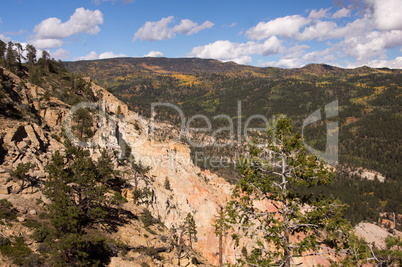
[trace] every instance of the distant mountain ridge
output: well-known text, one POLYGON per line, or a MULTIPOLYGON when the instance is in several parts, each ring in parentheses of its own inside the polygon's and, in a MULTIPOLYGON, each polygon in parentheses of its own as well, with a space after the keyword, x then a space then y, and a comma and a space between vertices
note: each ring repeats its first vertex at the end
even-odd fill
POLYGON ((227 63, 212 59, 188 58, 176 58, 154 57, 145 57, 141 58, 131 57, 124 57, 122 58, 118 58, 95 60, 82 61, 64 62, 69 71, 74 71, 81 72, 94 64, 102 64, 108 66, 112 66, 115 64, 132 66, 134 68, 147 69, 143 64, 158 66, 169 72, 178 72, 188 74, 193 74, 201 72, 212 72, 225 73, 237 71, 245 69, 250 69, 255 70, 259 68, 245 65, 240 65, 233 62, 225 62, 227 63))
POLYGON ((311 72, 317 74, 336 72, 355 72, 376 70, 384 70, 396 72, 402 71, 398 69, 380 68, 372 68, 365 66, 354 68, 342 68, 321 63, 311 63, 299 68, 291 68, 287 69, 274 67, 260 67, 238 64, 232 61, 224 62, 214 59, 190 58, 178 58, 156 57, 122 57, 120 58, 116 58, 92 60, 70 61, 64 62, 68 70, 74 72, 82 72, 86 69, 94 64, 113 66, 113 64, 130 65, 133 67, 143 68, 142 64, 148 64, 162 67, 165 71, 172 72, 178 72, 187 74, 191 74, 203 72, 224 73, 234 72, 244 70, 252 70, 258 72, 263 72, 268 69, 280 70, 284 72, 311 72))

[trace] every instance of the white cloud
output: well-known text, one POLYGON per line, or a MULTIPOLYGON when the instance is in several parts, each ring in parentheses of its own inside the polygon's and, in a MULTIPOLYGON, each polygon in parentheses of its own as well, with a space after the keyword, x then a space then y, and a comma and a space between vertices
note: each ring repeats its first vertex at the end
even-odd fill
POLYGON ((173 15, 168 17, 164 18, 163 17, 160 21, 152 22, 147 22, 136 32, 134 36, 133 41, 137 41, 135 40, 139 39, 142 41, 146 40, 147 41, 157 41, 169 39, 173 37, 173 32, 171 28, 168 28, 168 24, 170 24, 174 19, 173 15))
POLYGON ((296 45, 287 49, 283 49, 281 52, 282 56, 279 61, 275 62, 276 61, 262 62, 260 60, 259 65, 262 66, 270 66, 286 68, 296 68, 305 65, 303 60, 302 62, 302 56, 307 48, 309 48, 309 46, 305 45, 296 45))
POLYGON ((116 54, 112 52, 105 52, 99 55, 94 51, 91 51, 90 53, 84 56, 78 57, 76 57, 72 60, 76 61, 83 60, 92 60, 103 59, 121 57, 127 57, 127 55, 123 54, 116 54))
POLYGON ((61 48, 51 53, 51 57, 55 58, 56 59, 64 60, 68 58, 70 54, 70 52, 64 49, 61 48))
POLYGON ((371 67, 380 68, 388 67, 389 68, 402 69, 402 57, 398 57, 393 60, 376 60, 370 61, 367 65, 371 67))
POLYGON ((222 25, 222 28, 231 28, 236 26, 238 24, 235 22, 231 23, 233 24, 227 25, 222 25))
POLYGON ((35 34, 32 38, 31 43, 35 45, 37 48, 44 49, 56 48, 62 45, 61 39, 82 33, 93 35, 98 33, 100 30, 99 24, 103 24, 103 15, 101 11, 97 10, 93 11, 85 9, 81 7, 76 9, 74 13, 69 20, 63 23, 60 19, 54 17, 44 20, 39 24, 35 26, 33 31, 35 34))
POLYGON ((179 25, 174 26, 173 31, 182 34, 191 35, 197 33, 202 30, 205 29, 211 28, 215 24, 209 21, 205 21, 202 25, 197 25, 199 24, 195 23, 188 19, 183 19, 179 25))
POLYGON ((351 13, 351 11, 350 10, 346 8, 342 8, 342 9, 336 11, 332 16, 333 19, 337 19, 345 17, 349 17, 351 13))
POLYGON ((350 37, 346 39, 343 43, 344 51, 348 54, 354 56, 360 62, 366 62, 372 58, 380 57, 385 58, 386 49, 397 47, 402 45, 402 31, 394 31, 386 32, 374 31, 366 34, 365 38, 361 37, 350 37))
POLYGON ((123 54, 116 54, 112 52, 105 52, 99 55, 99 59, 115 58, 120 57, 127 57, 127 55, 123 54))
POLYGON ((205 21, 202 25, 198 25, 198 24, 188 19, 181 20, 180 24, 176 25, 173 28, 168 25, 174 22, 174 16, 171 16, 160 19, 162 20, 152 22, 148 21, 134 34, 133 43, 138 39, 142 41, 159 41, 173 38, 176 33, 190 35, 194 34, 204 29, 211 28, 214 24, 209 21, 205 21))
POLYGON ((43 50, 57 48, 61 47, 63 44, 63 42, 61 40, 57 39, 33 39, 28 42, 37 48, 37 49, 41 49, 43 50))
POLYGON ((223 41, 217 41, 204 46, 195 47, 187 56, 194 56, 202 58, 212 58, 217 59, 223 61, 233 61, 240 64, 249 64, 252 60, 251 55, 255 55, 258 54, 263 55, 276 54, 280 52, 282 48, 280 40, 274 36, 265 41, 264 43, 259 43, 254 41, 250 41, 246 43, 233 43, 227 40, 223 41))
POLYGON ((334 33, 334 31, 337 27, 337 23, 330 21, 319 21, 314 24, 313 24, 308 27, 306 27, 302 33, 295 35, 298 40, 311 40, 316 39, 320 41, 325 40, 323 39, 331 38, 334 33))
POLYGON ((159 51, 150 51, 149 53, 144 55, 144 57, 163 57, 163 53, 159 51))
POLYGON ((247 37, 253 40, 262 40, 270 37, 275 35, 283 37, 290 38, 298 34, 299 30, 308 23, 307 19, 299 15, 294 15, 292 16, 288 16, 282 17, 266 22, 261 22, 247 31, 246 34, 247 37))
POLYGON ((314 51, 307 53, 302 56, 302 58, 305 62, 312 63, 330 63, 336 60, 333 49, 329 48, 326 49, 321 51, 314 51))
POLYGON ((39 24, 35 26, 34 31, 36 39, 60 39, 64 38, 69 37, 76 34, 85 33, 93 35, 100 31, 99 24, 103 24, 103 14, 98 10, 93 11, 82 8, 77 8, 74 13, 67 22, 62 23, 60 19, 56 18, 49 18, 43 21, 39 24))
POLYGON ((1 40, 6 43, 12 40, 11 39, 11 38, 7 36, 5 36, 5 35, 0 33, 0 40, 1 40))
POLYGON ((321 9, 317 11, 318 10, 312 10, 309 15, 308 18, 309 19, 320 19, 324 18, 328 16, 327 12, 328 12, 330 8, 325 9, 321 8, 321 9))
POLYGON ((298 68, 303 66, 304 64, 297 58, 282 58, 278 61, 261 62, 260 61, 258 65, 262 67, 270 67, 289 68, 298 68))
MULTIPOLYGON (((395 59, 391 60, 372 60, 365 63, 364 65, 375 68, 385 68, 385 67, 389 68, 398 69, 402 69, 402 57, 396 57, 395 59)), ((355 62, 348 65, 347 68, 355 68, 361 66, 362 66, 362 64, 357 62, 355 62)))
POLYGON ((21 29, 17 32, 7 32, 4 34, 9 35, 20 35, 24 33, 25 33, 25 31, 21 29))
POLYGON ((383 30, 402 30, 402 0, 366 0, 366 4, 373 9, 374 20, 378 29, 383 30))
POLYGON ((91 51, 90 53, 84 56, 78 57, 76 57, 72 60, 76 61, 83 60, 94 60, 99 59, 99 55, 94 51, 91 51))

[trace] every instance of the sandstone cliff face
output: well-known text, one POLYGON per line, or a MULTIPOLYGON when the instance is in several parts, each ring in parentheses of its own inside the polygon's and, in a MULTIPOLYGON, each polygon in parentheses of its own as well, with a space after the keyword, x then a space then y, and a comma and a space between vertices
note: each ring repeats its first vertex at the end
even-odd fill
MULTIPOLYGON (((150 175, 154 177, 153 188, 155 197, 149 208, 155 218, 160 218, 168 228, 177 227, 184 222, 184 218, 191 212, 196 222, 198 234, 198 240, 193 247, 197 250, 213 264, 218 264, 218 240, 214 233, 213 223, 216 218, 219 205, 223 205, 230 197, 232 186, 222 178, 212 174, 208 171, 201 171, 191 160, 189 147, 178 142, 153 140, 149 121, 128 110, 126 106, 102 88, 95 86, 95 92, 103 94, 104 109, 117 113, 118 106, 124 116, 119 119, 115 118, 116 122, 103 120, 104 127, 100 129, 95 138, 99 138, 101 147, 111 147, 118 148, 119 141, 113 128, 113 124, 118 124, 122 139, 132 148, 132 154, 135 160, 150 168, 150 175), (171 190, 165 190, 164 183, 166 179, 170 182, 171 190)), ((228 262, 235 262, 232 242, 228 239, 225 248, 228 262)), ((164 127, 164 125, 155 123, 154 128, 164 127)))

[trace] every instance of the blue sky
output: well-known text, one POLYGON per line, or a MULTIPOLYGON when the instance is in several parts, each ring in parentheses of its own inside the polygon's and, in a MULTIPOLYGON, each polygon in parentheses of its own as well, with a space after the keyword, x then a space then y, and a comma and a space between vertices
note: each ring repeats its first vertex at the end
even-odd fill
POLYGON ((48 50, 53 57, 67 61, 106 58, 122 56, 137 57, 148 56, 212 58, 257 66, 272 66, 290 68, 303 66, 310 63, 323 63, 343 67, 355 67, 365 65, 376 67, 402 68, 402 0, 316 0, 312 1, 286 0, 279 1, 261 0, 240 1, 234 0, 195 1, 155 0, 73 0, 65 1, 43 0, 4 0, 0 12, 0 40, 34 44, 39 50, 48 50))

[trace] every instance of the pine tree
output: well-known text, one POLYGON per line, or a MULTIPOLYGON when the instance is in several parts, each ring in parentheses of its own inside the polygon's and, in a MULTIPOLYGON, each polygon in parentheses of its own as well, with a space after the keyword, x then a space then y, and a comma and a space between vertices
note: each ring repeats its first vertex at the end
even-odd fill
POLYGON ((98 173, 99 173, 99 178, 98 180, 105 185, 111 187, 113 178, 114 178, 114 167, 113 162, 110 156, 107 152, 105 148, 101 151, 101 155, 98 159, 96 164, 98 173))
POLYGON ((190 213, 188 213, 185 219, 185 223, 184 223, 186 231, 186 233, 188 234, 189 240, 189 244, 191 248, 193 239, 195 242, 197 239, 197 232, 196 228, 197 228, 193 215, 190 213))
POLYGON ((0 64, 4 58, 5 60, 5 56, 7 49, 7 44, 1 40, 0 41, 0 64))
POLYGON ((7 46, 6 55, 6 65, 8 69, 13 70, 15 70, 14 69, 16 62, 16 53, 14 49, 14 44, 10 41, 9 41, 7 46))
POLYGON ((273 139, 264 151, 254 147, 250 147, 250 159, 240 159, 239 168, 243 177, 234 189, 232 198, 227 207, 228 223, 234 232, 233 237, 238 245, 239 239, 239 231, 256 241, 254 248, 248 257, 240 261, 255 266, 277 265, 289 267, 293 258, 315 255, 319 253, 333 253, 347 247, 349 225, 342 217, 342 212, 345 206, 336 201, 311 195, 307 196, 298 195, 292 190, 298 186, 312 187, 329 183, 332 178, 333 174, 322 161, 317 160, 316 156, 307 153, 303 146, 300 134, 291 134, 291 120, 285 117, 277 119, 271 132, 273 139), (261 154, 266 151, 266 155, 261 154))
POLYGON ((16 54, 18 63, 18 69, 21 70, 22 70, 22 60, 25 60, 25 57, 23 55, 24 50, 25 50, 20 43, 15 43, 16 50, 16 54))
POLYGON ((223 238, 225 231, 225 230, 227 227, 225 221, 225 214, 223 206, 219 206, 218 217, 214 222, 213 227, 214 225, 215 230, 214 232, 217 237, 218 235, 219 240, 218 249, 218 255, 219 259, 218 262, 219 262, 218 266, 223 266, 223 238))
POLYGON ((50 59, 50 55, 45 49, 44 51, 43 49, 42 54, 40 59, 39 57, 38 64, 42 69, 45 73, 49 73, 50 72, 49 65, 50 59))
POLYGON ((58 151, 52 156, 52 160, 49 164, 47 168, 49 175, 48 180, 45 185, 44 195, 52 202, 48 206, 49 212, 51 219, 51 224, 54 229, 54 244, 61 253, 63 259, 61 265, 68 264, 72 266, 91 266, 94 264, 99 264, 99 260, 95 258, 102 254, 106 252, 103 238, 93 236, 87 233, 87 229, 92 227, 97 223, 103 221, 107 215, 107 211, 105 206, 107 189, 102 183, 99 183, 99 173, 94 163, 89 156, 88 152, 73 146, 67 142, 65 145, 65 157, 58 151), (105 251, 101 253, 92 253, 95 251, 105 251))
POLYGON ((138 204, 139 199, 147 198, 148 196, 149 191, 147 187, 146 186, 143 190, 139 188, 139 183, 142 179, 145 183, 147 186, 150 182, 150 178, 148 174, 150 167, 146 167, 141 164, 141 162, 137 163, 134 160, 132 156, 131 158, 131 162, 130 164, 132 176, 134 184, 134 198, 133 200, 134 204, 138 204))
POLYGON ((27 55, 28 64, 31 66, 35 65, 36 63, 36 52, 37 54, 36 48, 32 45, 28 44, 26 47, 27 55))
POLYGON ((90 113, 87 109, 83 108, 81 108, 74 113, 73 118, 73 122, 76 124, 72 126, 73 131, 74 129, 78 135, 80 139, 80 141, 83 141, 87 139, 92 137, 94 133, 92 132, 93 119, 90 113))
POLYGON ((22 163, 18 164, 16 168, 11 174, 12 177, 20 181, 21 183, 19 193, 20 191, 21 193, 25 186, 25 182, 28 182, 30 177, 28 174, 29 170, 33 169, 34 165, 33 164, 28 162, 29 163, 22 163))

